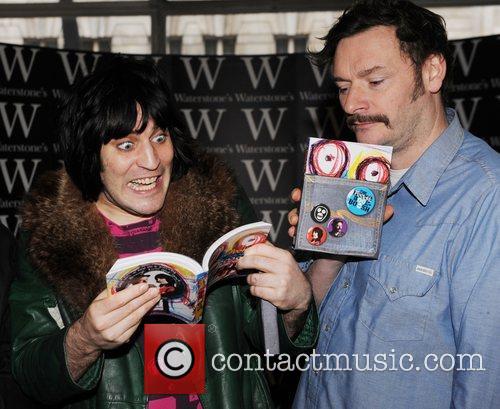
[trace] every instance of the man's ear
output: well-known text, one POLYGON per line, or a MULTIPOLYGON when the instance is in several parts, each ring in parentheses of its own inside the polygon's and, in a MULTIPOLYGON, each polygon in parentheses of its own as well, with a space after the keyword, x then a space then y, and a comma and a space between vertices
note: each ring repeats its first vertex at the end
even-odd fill
POLYGON ((431 54, 424 63, 422 72, 424 84, 425 88, 430 92, 434 94, 439 92, 442 86, 446 73, 447 67, 445 58, 440 54, 431 54))

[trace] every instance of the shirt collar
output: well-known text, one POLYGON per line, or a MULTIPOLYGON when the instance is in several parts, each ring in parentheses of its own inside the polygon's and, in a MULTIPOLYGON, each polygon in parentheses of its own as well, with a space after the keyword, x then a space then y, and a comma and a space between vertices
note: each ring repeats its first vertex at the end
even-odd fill
POLYGON ((456 154, 463 141, 464 133, 457 114, 453 109, 447 108, 446 111, 447 120, 449 125, 443 132, 422 155, 402 178, 397 185, 392 188, 390 194, 397 192, 403 183, 407 188, 423 206, 426 206, 438 181, 456 154))

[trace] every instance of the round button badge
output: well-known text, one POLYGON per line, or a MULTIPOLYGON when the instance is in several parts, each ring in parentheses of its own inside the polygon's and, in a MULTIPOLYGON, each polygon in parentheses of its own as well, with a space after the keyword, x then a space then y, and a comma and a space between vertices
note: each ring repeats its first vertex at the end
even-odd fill
POLYGON ((319 205, 314 206, 311 212, 311 217, 314 221, 318 223, 322 223, 326 221, 329 218, 330 214, 330 210, 327 205, 321 204, 317 204, 319 205))
POLYGON ((329 233, 332 237, 341 237, 345 235, 347 231, 348 225, 346 220, 342 218, 335 218, 330 220, 327 226, 327 229, 329 233))
POLYGON ((327 237, 327 231, 321 226, 313 226, 308 229, 307 235, 306 237, 309 243, 313 245, 318 246, 322 244, 326 241, 327 237))
POLYGON ((359 216, 363 216, 369 213, 374 209, 376 200, 374 194, 371 189, 366 187, 360 186, 352 189, 348 194, 346 200, 346 205, 349 211, 353 214, 359 216))

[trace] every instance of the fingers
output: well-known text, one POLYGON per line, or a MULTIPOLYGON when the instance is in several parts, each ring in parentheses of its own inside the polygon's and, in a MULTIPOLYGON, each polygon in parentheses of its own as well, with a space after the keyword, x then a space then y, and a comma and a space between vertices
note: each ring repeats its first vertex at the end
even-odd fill
POLYGON ((275 274, 270 273, 266 273, 255 273, 247 275, 247 282, 250 286, 267 287, 274 287, 280 284, 275 274))
POLYGON ((276 298, 275 294, 275 290, 273 288, 263 287, 259 287, 251 286, 250 289, 250 293, 254 296, 259 298, 264 299, 275 304, 276 304, 275 298, 276 298))
POLYGON ((288 213, 288 222, 290 226, 288 230, 288 235, 292 238, 295 236, 296 232, 296 226, 298 223, 299 218, 298 215, 298 210, 295 208, 288 213))
POLYGON ((278 256, 282 253, 290 254, 289 252, 273 245, 273 244, 269 242, 257 244, 248 248, 244 250, 244 256, 240 260, 244 258, 248 255, 248 256, 253 255, 261 255, 267 257, 274 257, 278 256))
POLYGON ((394 209, 392 205, 388 204, 389 205, 386 205, 384 216, 384 223, 388 221, 393 215, 394 213, 394 209))
POLYGON ((261 256, 245 256, 245 257, 241 264, 243 269, 253 269, 261 271, 265 273, 273 274, 277 274, 288 269, 290 264, 285 264, 283 261, 272 258, 265 257, 261 256))
POLYGON ((259 244, 251 247, 245 250, 244 256, 239 259, 236 267, 239 269, 256 269, 267 272, 278 271, 282 270, 292 262, 293 258, 289 252, 274 246, 268 242, 264 244, 259 244))
POLYGON ((90 345, 98 349, 109 349, 114 348, 119 345, 125 333, 132 328, 138 326, 142 318, 160 299, 159 288, 149 288, 147 284, 136 284, 110 297, 105 296, 105 292, 101 292, 92 303, 87 310, 82 318, 82 327, 85 334, 84 336, 90 345))
POLYGON ((255 296, 266 300, 270 302, 278 308, 286 310, 299 309, 306 309, 310 301, 312 292, 311 287, 307 280, 301 273, 288 271, 276 274, 264 273, 248 275, 247 280, 250 285, 250 293, 255 296))
POLYGON ((298 216, 298 210, 295 208, 288 213, 288 221, 291 226, 296 226, 298 222, 299 217, 298 216))
POLYGON ((302 309, 309 304, 311 296, 311 291, 310 284, 289 252, 285 250, 269 245, 259 244, 245 250, 244 256, 238 260, 237 268, 254 269, 262 271, 261 273, 247 275, 247 282, 250 286, 250 293, 255 296, 262 298, 270 302, 279 308, 289 310, 298 308, 302 309))
POLYGON ((145 314, 149 311, 159 302, 161 297, 158 295, 143 304, 125 317, 109 328, 101 335, 109 342, 119 344, 127 341, 140 323, 145 314), (126 334, 130 333, 130 335, 126 334))
POLYGON ((118 338, 117 343, 119 345, 129 342, 130 339, 137 329, 140 323, 139 321, 136 325, 130 328, 126 331, 118 338))
MULTIPOLYGON (((298 214, 298 210, 295 208, 288 213, 288 221, 290 225, 289 229, 288 230, 288 235, 293 239, 296 233, 296 226, 298 222, 299 219, 298 214)), ((291 195, 291 200, 296 203, 300 202, 301 196, 301 190, 300 188, 296 188, 292 190, 291 195)))
MULTIPOLYGON (((149 288, 145 293, 131 300, 126 304, 107 313, 102 315, 99 319, 99 322, 95 323, 101 328, 96 328, 97 330, 108 328, 118 323, 131 315, 136 315, 138 310, 141 315, 140 318, 152 307, 147 308, 145 312, 142 314, 145 305, 153 303, 153 307, 160 299, 159 290, 156 288, 149 288)), ((116 297, 118 295, 115 295, 110 298, 116 297)))
POLYGON ((106 314, 114 310, 124 306, 132 300, 144 294, 148 291, 149 287, 146 283, 139 284, 135 284, 115 294, 111 297, 107 297, 98 301, 96 306, 101 314, 106 314))
POLYGON ((292 190, 291 194, 291 198, 293 202, 299 202, 301 198, 301 190, 300 188, 296 188, 292 190))

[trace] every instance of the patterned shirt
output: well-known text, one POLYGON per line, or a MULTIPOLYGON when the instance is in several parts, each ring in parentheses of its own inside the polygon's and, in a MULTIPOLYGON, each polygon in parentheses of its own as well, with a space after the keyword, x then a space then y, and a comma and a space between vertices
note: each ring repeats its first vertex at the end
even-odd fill
MULTIPOLYGON (((116 247, 120 258, 143 253, 162 251, 159 232, 160 228, 160 221, 157 217, 131 224, 121 226, 102 215, 110 232, 114 238, 116 247)), ((203 409, 198 396, 195 394, 191 395, 149 396, 148 409, 203 409)), ((139 342, 143 344, 143 333, 139 337, 139 342)))

